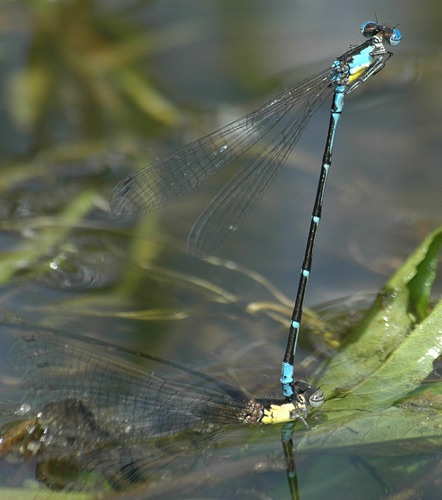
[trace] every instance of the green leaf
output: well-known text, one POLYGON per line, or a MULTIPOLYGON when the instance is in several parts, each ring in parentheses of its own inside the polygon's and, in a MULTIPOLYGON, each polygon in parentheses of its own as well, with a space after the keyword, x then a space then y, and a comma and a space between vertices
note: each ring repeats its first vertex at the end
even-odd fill
POLYGON ((378 411, 371 412, 367 411, 356 412, 338 421, 333 421, 317 427, 309 432, 305 433, 297 449, 311 451, 318 449, 322 450, 338 448, 351 454, 363 446, 365 451, 372 450, 372 455, 390 455, 395 456, 418 452, 429 453, 440 450, 442 443, 442 398, 439 398, 439 405, 432 408, 419 407, 413 408, 404 407, 393 407, 378 411))
POLYGON ((327 400, 321 417, 327 420, 307 434, 303 440, 301 447, 355 446, 397 440, 405 437, 409 440, 425 437, 435 446, 442 445, 442 383, 434 384, 428 390, 422 390, 422 382, 432 371, 434 362, 442 353, 442 299, 429 311, 429 299, 436 274, 438 256, 442 242, 442 227, 429 235, 386 284, 376 298, 373 305, 362 319, 354 332, 347 337, 336 356, 319 368, 316 374, 318 378, 315 382, 324 392, 327 400))
POLYGON ((409 282, 408 286, 410 293, 410 299, 411 305, 414 309, 419 319, 424 319, 428 312, 429 300, 431 293, 431 289, 435 279, 438 261, 438 256, 442 239, 442 234, 440 231, 433 233, 434 237, 431 242, 431 236, 425 258, 416 266, 417 271, 415 275, 409 282))

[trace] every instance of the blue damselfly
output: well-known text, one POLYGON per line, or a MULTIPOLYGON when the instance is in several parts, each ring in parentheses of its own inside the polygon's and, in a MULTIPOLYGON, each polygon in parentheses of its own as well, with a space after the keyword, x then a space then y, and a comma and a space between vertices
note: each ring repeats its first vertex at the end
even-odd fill
POLYGON ((400 43, 402 36, 399 30, 370 21, 361 25, 361 33, 368 40, 350 49, 334 61, 331 67, 287 90, 251 113, 207 136, 194 142, 132 174, 118 184, 112 193, 110 204, 113 213, 118 217, 149 212, 177 199, 210 178, 258 143, 263 142, 257 154, 248 160, 211 202, 194 224, 187 240, 188 252, 197 257, 204 257, 212 253, 226 237, 230 235, 250 212, 276 175, 301 135, 314 112, 333 94, 330 121, 322 163, 320 175, 291 323, 286 351, 283 359, 281 380, 284 397, 297 397, 294 388, 294 358, 301 320, 304 297, 312 262, 313 248, 321 215, 324 191, 331 163, 334 139, 337 126, 344 104, 345 96, 381 70, 392 54, 385 47, 386 43, 394 47, 400 43), (284 122, 289 112, 294 114, 284 122), (280 124, 284 125, 281 131, 277 128, 280 124))

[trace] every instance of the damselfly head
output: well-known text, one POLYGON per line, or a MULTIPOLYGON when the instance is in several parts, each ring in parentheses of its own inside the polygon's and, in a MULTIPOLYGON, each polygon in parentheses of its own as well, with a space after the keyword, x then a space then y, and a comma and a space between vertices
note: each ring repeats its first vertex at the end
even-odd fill
POLYGON ((372 21, 367 22, 363 23, 360 29, 363 36, 367 38, 372 38, 376 36, 381 39, 382 42, 386 42, 392 46, 398 46, 402 39, 402 35, 400 31, 396 28, 392 28, 384 26, 372 21))
POLYGON ((304 404, 308 403, 311 407, 316 408, 320 406, 324 403, 325 399, 323 392, 314 386, 313 386, 302 380, 296 381, 294 386, 296 397, 298 401, 302 401, 304 404))
POLYGON ((311 407, 315 408, 320 406, 324 403, 325 399, 324 395, 322 391, 318 389, 312 394, 310 396, 308 401, 311 407))

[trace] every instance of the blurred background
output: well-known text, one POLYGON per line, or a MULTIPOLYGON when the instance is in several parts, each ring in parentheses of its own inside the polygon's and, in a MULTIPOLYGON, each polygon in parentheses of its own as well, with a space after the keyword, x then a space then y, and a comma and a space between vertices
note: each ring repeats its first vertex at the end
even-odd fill
MULTIPOLYGON (((349 1, 244 0, 240 2, 220 0, 104 0, 12 1, 0 3, 0 248, 1 312, 4 322, 15 320, 103 338, 199 367, 232 367, 249 391, 278 389, 278 373, 290 312, 288 304, 294 299, 329 119, 329 103, 316 113, 280 174, 236 235, 220 247, 213 262, 196 262, 185 255, 185 240, 194 220, 228 178, 223 174, 178 202, 135 222, 113 220, 107 203, 113 187, 123 177, 163 155, 242 116, 291 85, 329 66, 334 58, 361 41, 359 29, 363 21, 374 20, 400 28, 404 38, 384 70, 348 97, 339 128, 307 297, 308 306, 360 293, 375 292, 429 231, 441 224, 442 92, 442 7, 437 0, 349 1), (254 367, 268 367, 265 376, 238 368, 244 359, 256 361, 254 367), (252 302, 278 303, 278 318, 264 309, 249 307, 252 302), (259 276, 265 276, 289 299, 279 298, 259 276), (225 261, 233 261, 251 271, 238 269, 225 261)), ((302 341, 299 356, 309 353, 310 343, 302 341)))
MULTIPOLYGON (((325 67, 351 44, 360 43, 359 25, 377 15, 382 22, 400 26, 404 39, 386 69, 348 99, 340 127, 326 200, 309 297, 311 303, 375 287, 440 219, 438 205, 440 136, 438 87, 441 67, 438 2, 424 2, 417 8, 415 2, 373 2, 368 9, 365 2, 307 2, 285 1, 221 2, 165 1, 95 2, 85 1, 2 2, 1 52, 2 118, 1 140, 4 199, 26 183, 28 211, 32 211, 37 182, 53 182, 52 198, 61 198, 66 203, 84 183, 103 199, 102 211, 113 185, 126 174, 249 111, 280 90, 325 67)), ((292 293, 303 248, 328 120, 328 105, 316 115, 281 174, 239 233, 217 252, 262 271, 292 293)), ((226 181, 222 178, 160 214, 163 232, 180 246, 192 222, 216 189, 226 181)), ((22 207, 9 207, 3 202, 4 215, 16 215, 22 207)))

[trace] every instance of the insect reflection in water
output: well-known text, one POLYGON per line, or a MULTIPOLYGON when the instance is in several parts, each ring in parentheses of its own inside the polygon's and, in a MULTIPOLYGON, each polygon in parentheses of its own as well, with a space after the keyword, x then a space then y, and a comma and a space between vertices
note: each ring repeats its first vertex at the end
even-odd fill
POLYGON ((247 424, 271 424, 301 420, 305 422, 309 406, 319 406, 323 399, 322 392, 302 381, 296 382, 301 398, 299 403, 286 400, 250 399, 234 387, 202 373, 147 355, 142 356, 167 365, 175 377, 167 381, 153 374, 89 352, 80 347, 49 335, 34 335, 15 340, 10 349, 10 362, 13 367, 23 374, 25 389, 21 405, 12 412, 15 422, 4 431, 0 440, 0 454, 5 455, 11 454, 36 458, 36 478, 51 489, 97 493, 112 490, 122 490, 147 481, 159 470, 186 451, 197 449, 232 427, 247 424))

